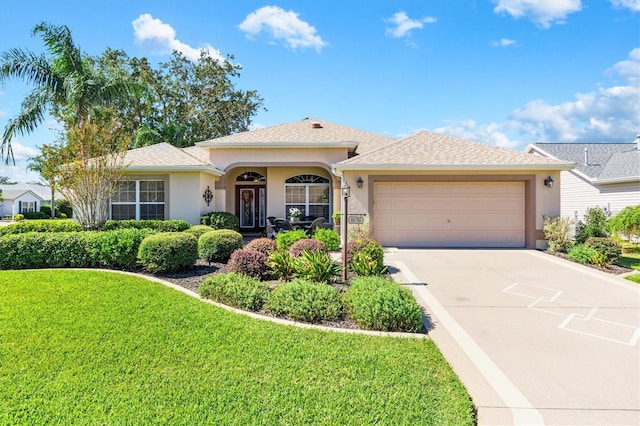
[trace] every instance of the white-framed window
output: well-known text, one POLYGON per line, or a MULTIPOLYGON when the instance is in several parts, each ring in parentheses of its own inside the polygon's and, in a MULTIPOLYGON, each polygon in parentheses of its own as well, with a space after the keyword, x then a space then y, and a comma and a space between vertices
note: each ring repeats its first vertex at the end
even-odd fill
POLYGON ((137 180, 135 181, 125 181, 119 182, 115 192, 111 200, 110 213, 111 219, 117 220, 130 219, 165 219, 165 200, 164 181, 153 181, 137 180))
POLYGON ((20 204, 20 213, 24 214, 25 213, 35 212, 36 210, 36 202, 30 201, 22 201, 20 204))
POLYGON ((302 212, 302 216, 306 216, 323 217, 328 220, 330 219, 331 206, 330 203, 330 183, 329 179, 321 176, 310 174, 304 174, 288 178, 285 182, 285 212, 287 216, 290 208, 296 207, 302 212))

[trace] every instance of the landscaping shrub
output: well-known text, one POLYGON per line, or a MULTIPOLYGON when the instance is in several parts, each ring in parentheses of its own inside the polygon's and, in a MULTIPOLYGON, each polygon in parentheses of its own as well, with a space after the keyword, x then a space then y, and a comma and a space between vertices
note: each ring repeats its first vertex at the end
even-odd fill
POLYGON ((68 200, 64 199, 60 199, 55 201, 56 210, 60 211, 61 218, 63 214, 65 217, 70 218, 73 216, 73 211, 71 205, 71 204, 68 200))
POLYGON ((232 253, 226 266, 226 271, 239 273, 258 279, 262 279, 268 274, 269 270, 267 264, 267 255, 257 250, 245 249, 238 249, 232 253))
POLYGON ((198 240, 198 256, 208 262, 226 262, 234 251, 243 247, 243 239, 241 234, 235 231, 226 229, 221 229, 207 232, 200 236, 198 240))
POLYGON ((349 266, 354 273, 359 276, 379 276, 385 273, 387 270, 386 266, 380 264, 380 262, 376 259, 374 259, 370 252, 366 252, 356 252, 353 257, 351 264, 349 266))
POLYGON ((300 257, 305 250, 316 252, 323 251, 321 252, 326 252, 326 248, 325 244, 321 241, 313 239, 306 238, 297 241, 291 245, 288 251, 291 256, 295 258, 300 257))
POLYGON ((110 220, 106 221, 102 230, 127 229, 133 228, 138 229, 151 229, 160 232, 181 232, 190 228, 190 224, 184 220, 138 220, 133 219, 129 220, 110 220))
POLYGON ((201 216, 201 224, 210 226, 216 229, 227 229, 237 231, 239 231, 239 221, 238 217, 231 213, 227 212, 211 212, 211 213, 201 216))
POLYGON ((552 218, 545 218, 543 228, 545 238, 548 242, 548 249, 553 252, 566 252, 568 248, 572 245, 572 237, 570 234, 571 227, 573 224, 573 220, 569 218, 559 217, 554 217, 552 218))
POLYGON ((24 214, 24 218, 30 220, 49 219, 50 219, 50 216, 45 214, 41 212, 27 212, 25 213, 24 214))
POLYGON ((276 278, 283 280, 288 280, 294 276, 296 272, 296 259, 290 256, 287 251, 277 250, 270 255, 269 255, 267 264, 276 278))
POLYGON ((271 255, 275 251, 277 250, 277 245, 275 241, 269 238, 257 238, 252 240, 247 244, 245 248, 259 251, 263 253, 267 256, 271 255))
POLYGON ((619 234, 629 239, 640 239, 640 203, 639 205, 626 207, 615 216, 609 219, 607 223, 607 228, 609 232, 619 234))
POLYGON ((74 222, 67 220, 37 220, 35 221, 26 221, 12 224, 4 227, 0 227, 0 236, 11 234, 17 234, 31 232, 77 232, 82 231, 82 227, 80 223, 74 222))
POLYGON ((596 237, 591 237, 585 241, 585 246, 590 247, 594 249, 604 256, 604 261, 606 264, 610 264, 616 261, 622 254, 622 249, 620 245, 616 242, 608 238, 596 237))
POLYGON ((595 248, 587 246, 583 244, 577 244, 568 251, 568 258, 575 262, 583 264, 605 265, 605 256, 597 251, 595 248))
POLYGON ((195 225, 184 231, 193 235, 198 239, 201 235, 207 232, 214 230, 212 227, 205 225, 195 225))
POLYGON ((329 285, 317 283, 300 279, 296 279, 290 282, 281 284, 269 294, 265 307, 266 310, 276 315, 283 315, 294 320, 308 322, 330 321, 337 320, 342 314, 342 307, 336 290, 329 285))
POLYGON ((172 272, 186 269, 194 265, 198 255, 198 240, 192 235, 182 232, 168 232, 155 234, 148 236, 141 242, 138 253, 138 258, 142 266, 147 270, 153 272, 172 272))
POLYGON ((136 258, 141 241, 153 231, 147 230, 117 230, 105 232, 34 232, 6 235, 0 239, 0 269, 16 269, 56 267, 100 267, 133 269, 136 265, 136 258))
MULTIPOLYGON (((24 215, 22 214, 17 214, 13 216, 13 220, 17 221, 21 221, 24 220, 24 215)), ((11 218, 10 214, 8 218, 11 219, 11 218)))
POLYGON ((202 297, 211 299, 220 303, 246 310, 255 311, 261 309, 268 296, 268 288, 266 284, 248 276, 233 272, 222 274, 217 274, 206 279, 199 288, 199 292, 202 297))
POLYGON ((282 232, 278 233, 276 237, 276 241, 277 245, 280 250, 288 250, 296 241, 309 238, 304 230, 299 229, 286 232, 282 232))
MULTIPOLYGON (((51 216, 51 206, 47 204, 43 204, 40 208, 40 212, 47 216, 49 219, 51 216)), ((60 217, 60 213, 57 207, 55 209, 55 217, 60 217)))
POLYGON ((595 237, 608 237, 607 227, 606 229, 607 221, 607 213, 600 207, 588 208, 584 218, 584 222, 579 222, 576 226, 576 241, 580 244, 584 243, 588 238, 595 237))
POLYGON ((359 239, 349 240, 347 247, 347 265, 351 270, 351 263, 353 262, 354 254, 357 252, 364 253, 371 261, 376 263, 376 268, 381 271, 384 267, 384 252, 382 246, 375 240, 368 238, 361 238, 359 239))
POLYGON ((299 258, 295 258, 296 270, 296 275, 314 282, 325 283, 329 284, 334 276, 339 276, 342 270, 341 266, 334 261, 329 254, 323 251, 314 252, 305 250, 299 258))
POLYGON ((340 247, 341 240, 340 239, 340 235, 336 232, 330 229, 318 228, 314 234, 312 238, 321 241, 325 244, 327 251, 338 251, 340 247))
POLYGON ((351 285, 344 295, 343 300, 346 310, 350 316, 361 328, 384 331, 398 331, 419 332, 423 327, 421 310, 410 291, 394 282, 378 277, 359 277, 351 281, 351 285))

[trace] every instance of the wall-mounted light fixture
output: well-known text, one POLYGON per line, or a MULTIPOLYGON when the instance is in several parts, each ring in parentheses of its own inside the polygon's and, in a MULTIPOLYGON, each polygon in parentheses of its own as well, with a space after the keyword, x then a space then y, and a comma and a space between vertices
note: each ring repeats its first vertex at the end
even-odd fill
POLYGON ((554 183, 554 180, 550 177, 552 176, 548 176, 548 177, 544 179, 544 185, 548 188, 552 188, 554 183))
POLYGON ((362 188, 363 186, 364 181, 363 180, 361 177, 358 177, 356 181, 357 186, 358 188, 362 188))
POLYGON ((213 194, 208 185, 207 187, 203 194, 203 198, 207 205, 208 207, 213 198, 213 194))

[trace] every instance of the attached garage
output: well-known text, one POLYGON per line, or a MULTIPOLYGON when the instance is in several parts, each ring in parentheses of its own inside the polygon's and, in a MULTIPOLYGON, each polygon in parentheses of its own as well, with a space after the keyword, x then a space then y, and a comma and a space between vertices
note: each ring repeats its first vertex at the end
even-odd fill
POLYGON ((483 181, 463 182, 427 182, 403 181, 401 182, 374 182, 374 190, 373 221, 375 238, 384 245, 393 246, 455 247, 525 247, 525 181, 509 181, 487 182, 483 181))

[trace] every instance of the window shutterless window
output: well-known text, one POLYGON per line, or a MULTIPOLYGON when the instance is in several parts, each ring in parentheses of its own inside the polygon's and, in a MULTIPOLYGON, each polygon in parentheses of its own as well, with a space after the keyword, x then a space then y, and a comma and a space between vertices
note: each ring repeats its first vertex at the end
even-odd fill
POLYGON ((130 219, 165 219, 165 200, 164 181, 138 181, 123 181, 119 183, 111 201, 111 219, 117 220, 130 219))
POLYGON ((285 212, 288 216, 289 209, 294 207, 299 209, 302 213, 302 216, 308 216, 323 217, 326 219, 330 217, 330 184, 329 179, 321 176, 307 174, 291 177, 285 181, 285 212))

